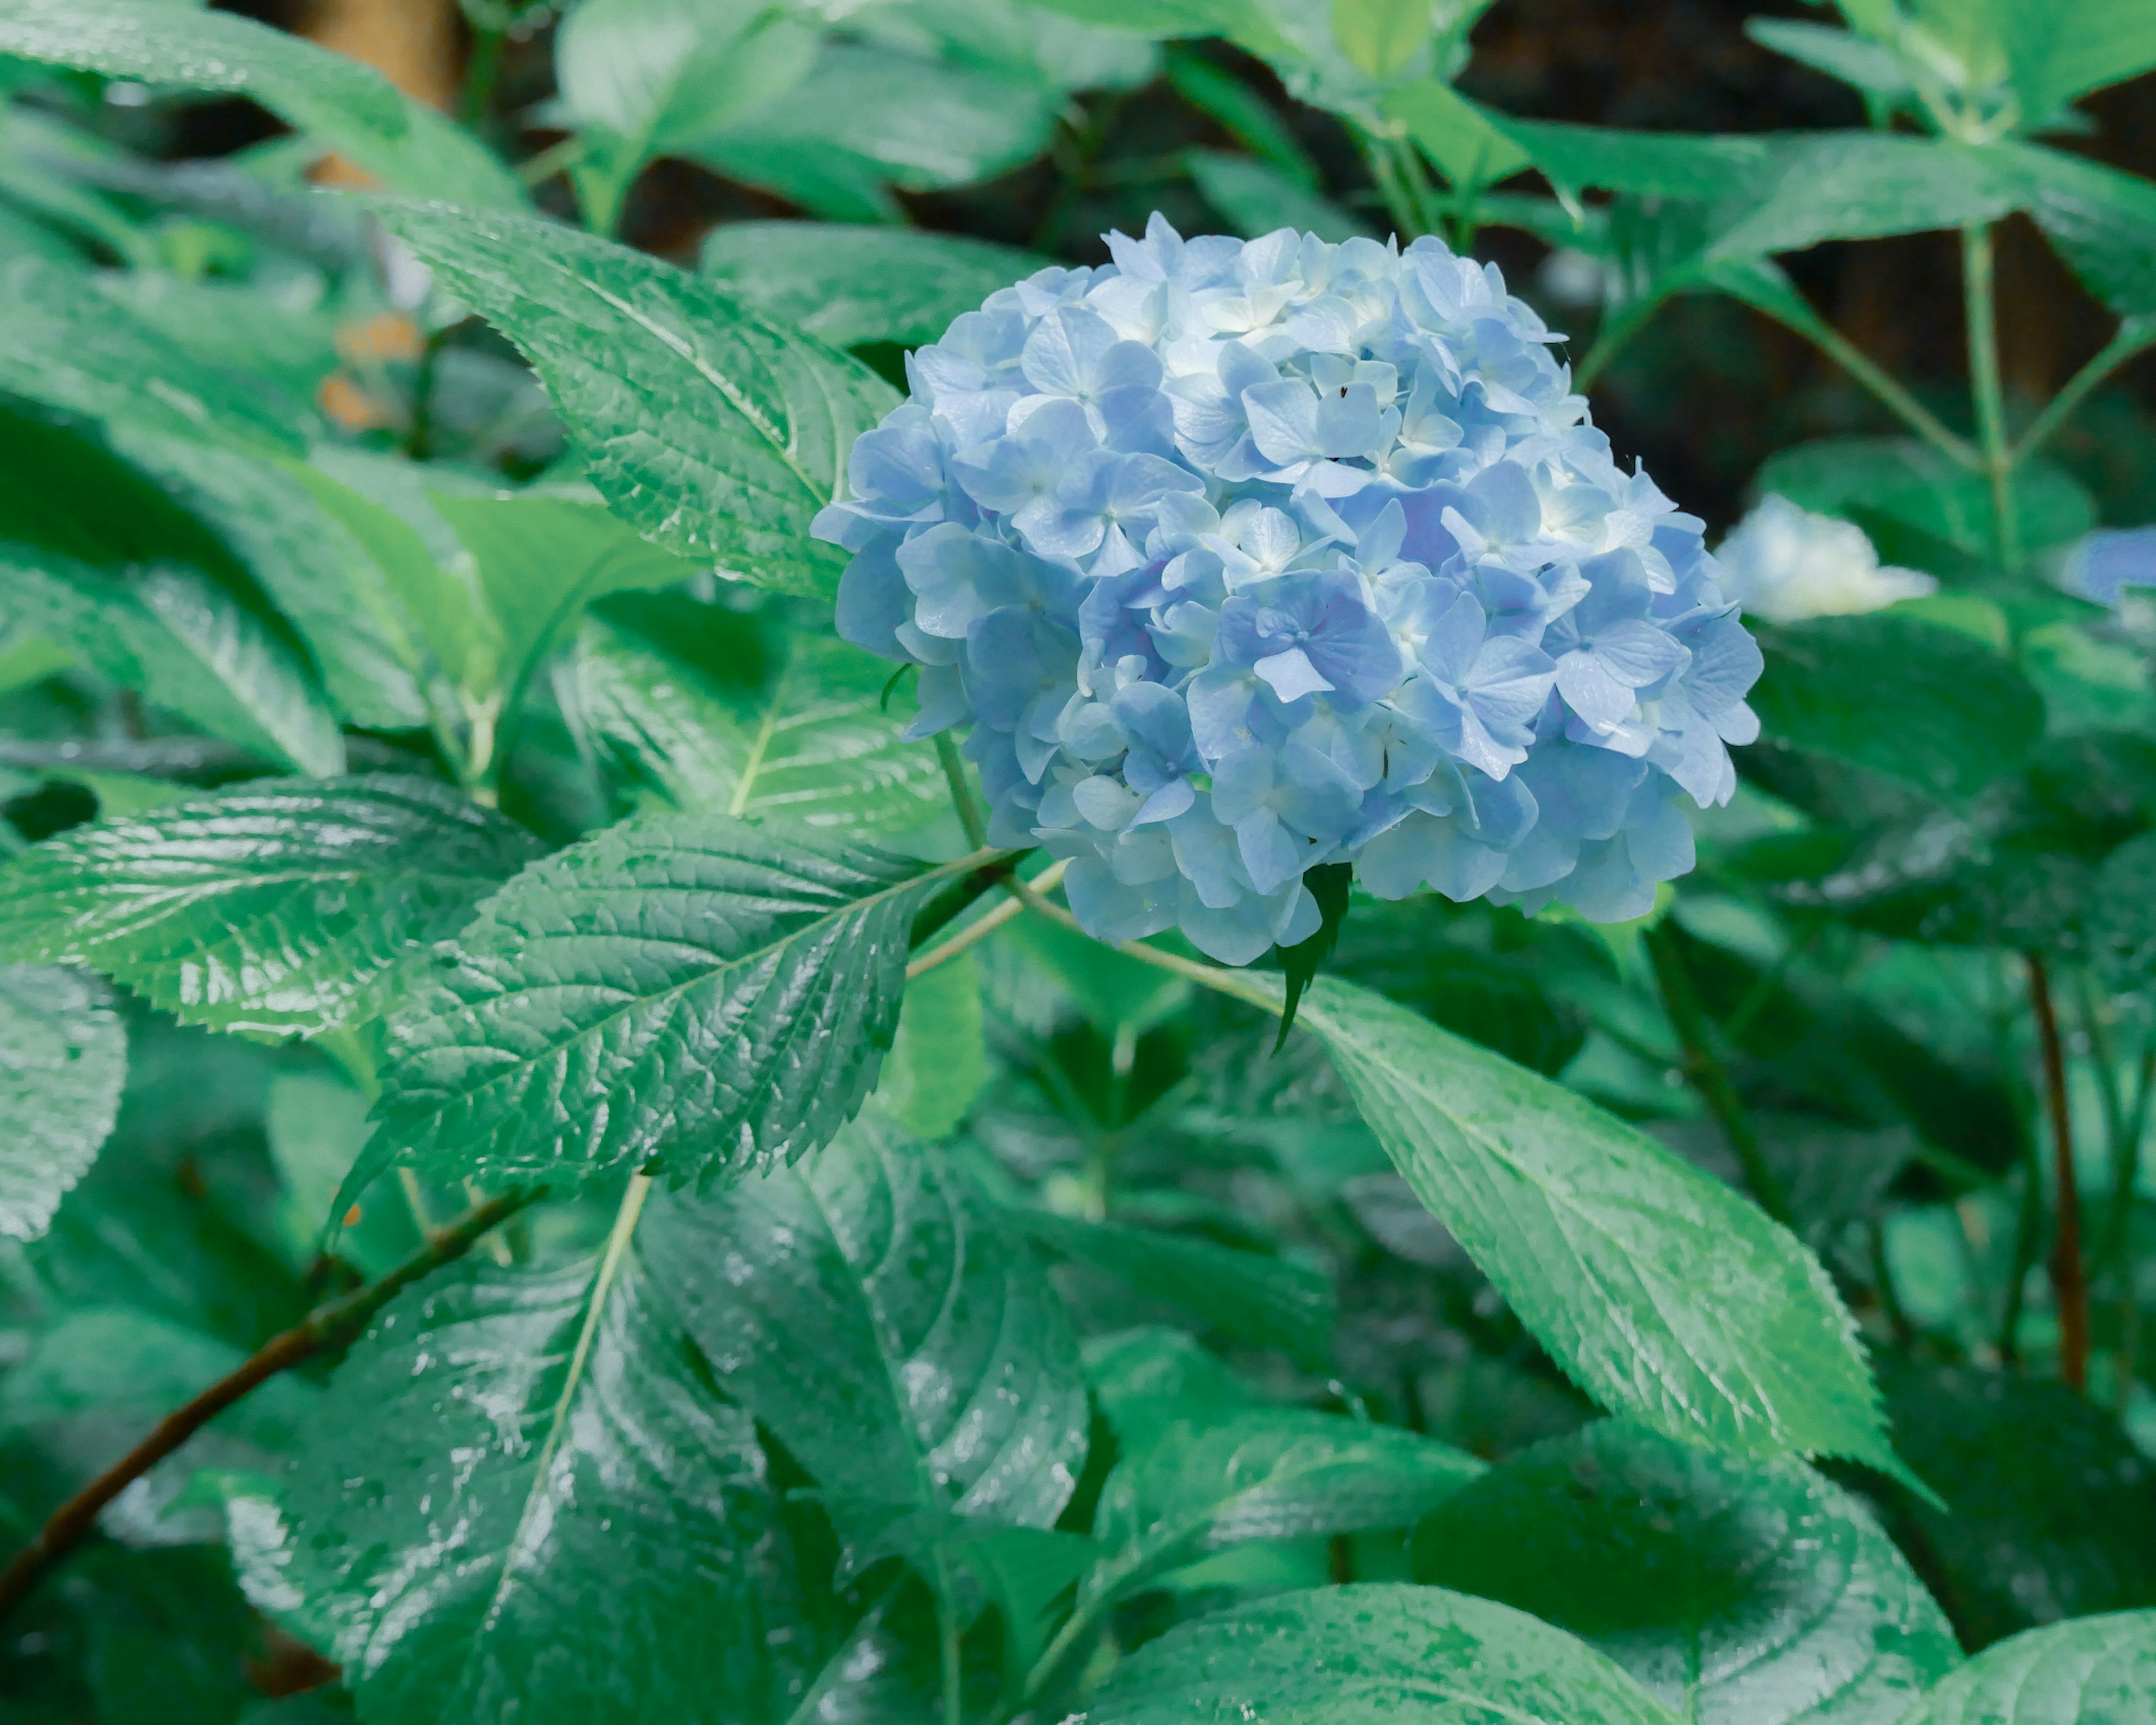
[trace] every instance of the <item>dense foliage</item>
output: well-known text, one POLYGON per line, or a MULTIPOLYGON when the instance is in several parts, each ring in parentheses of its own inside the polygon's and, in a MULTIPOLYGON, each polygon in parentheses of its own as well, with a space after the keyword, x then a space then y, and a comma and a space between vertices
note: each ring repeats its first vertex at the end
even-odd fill
POLYGON ((1456 90, 1489 0, 474 0, 459 121, 302 37, 176 0, 0 1, 0 1714, 27 1723, 1016 1725, 1419 1720, 1435 1725, 2156 1725, 2156 1265, 2141 1148, 2156 1087, 2156 533, 2117 460, 2058 459, 2078 415, 2156 439, 2116 381, 2156 339, 2156 187, 2079 151, 2087 96, 2156 69, 2148 0, 1869 0, 1750 26, 1758 45, 1847 85, 1868 125, 1715 136, 1517 119, 1456 90), (1702 303, 1794 332, 1864 393, 1843 434, 1777 449, 1741 522, 1686 511, 1589 414, 1598 379, 1681 401, 1702 303), (1823 244, 1934 233, 1958 256, 1966 376, 1897 381, 1820 313, 1786 266, 1823 244), (2033 226, 2116 334, 2046 401, 2009 391, 1994 282, 1999 234, 2033 226), (652 184, 690 168, 731 201, 691 270, 622 243, 652 184), (1026 173, 1054 187, 1029 251, 951 228, 1026 173), (239 98, 284 128, 239 151, 189 155, 180 122, 239 98), (1117 121, 1171 100, 1197 130, 1164 162, 1116 157, 1117 121), (1106 202, 1102 250, 1068 219, 1106 202))

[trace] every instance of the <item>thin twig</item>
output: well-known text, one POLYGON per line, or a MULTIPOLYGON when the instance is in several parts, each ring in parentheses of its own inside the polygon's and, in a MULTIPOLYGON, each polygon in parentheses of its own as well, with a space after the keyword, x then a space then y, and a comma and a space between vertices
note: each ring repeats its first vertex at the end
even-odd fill
POLYGON ((2085 1389, 2090 1344, 2086 1282, 2082 1250, 2079 1199, 2064 1053, 2045 959, 2033 950, 2026 954, 2031 1006, 2038 1027, 2054 1147, 2056 1228, 2050 1267, 2059 1310, 2061 1375, 2076 1390, 2085 1389))
MULTIPOLYGON (((945 942, 911 959, 906 972, 909 981, 958 957, 1014 918, 1025 908, 1023 901, 1014 896, 999 904, 945 942)), ((1037 877, 1032 885, 1037 891, 1052 891, 1061 880, 1069 865, 1068 858, 1054 863, 1037 877)))
POLYGON ((2020 568, 2020 536, 2012 482, 2015 453, 2008 440, 1997 337, 1993 236, 1989 223, 1965 224, 1962 231, 1965 305, 1970 374, 1980 443, 1991 495, 1995 549, 2001 567, 2010 572, 2020 568))
POLYGON ((2141 316, 2126 319, 2111 341, 2066 382, 2028 428, 2012 453, 2015 464, 2025 461, 2063 426, 2098 384, 2123 364, 2156 343, 2156 317, 2141 316))
POLYGON ((947 730, 935 734, 935 747, 955 809, 968 843, 978 850, 986 846, 985 826, 967 778, 963 761, 950 733, 947 730))
POLYGON ((272 1338, 244 1363, 167 1416, 136 1447, 54 1512, 38 1535, 0 1571, 0 1620, 23 1600, 49 1571, 89 1533, 101 1511, 131 1483, 180 1447, 207 1423, 259 1385, 354 1332, 403 1288, 466 1252, 501 1222, 541 1194, 536 1188, 501 1195, 480 1205, 441 1231, 426 1248, 379 1281, 318 1309, 300 1324, 272 1338))

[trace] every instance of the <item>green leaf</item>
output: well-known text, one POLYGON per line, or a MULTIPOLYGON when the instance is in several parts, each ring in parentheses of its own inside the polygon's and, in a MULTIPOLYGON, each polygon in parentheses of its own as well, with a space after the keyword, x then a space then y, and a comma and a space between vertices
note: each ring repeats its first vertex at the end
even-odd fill
POLYGON ((1401 72, 1429 41, 1432 32, 1432 10, 1426 0, 1331 0, 1332 27, 1336 42, 1358 67, 1374 79, 1385 80, 1401 72))
POLYGON ((1320 170, 1300 140, 1269 101, 1235 74, 1196 51, 1180 48, 1169 50, 1165 64, 1169 82, 1182 98, 1219 125, 1274 173, 1273 177, 1309 195, 1322 192, 1320 170))
MULTIPOLYGON (((1811 511, 1847 516, 1868 528, 1882 521, 1988 563, 1994 547, 1992 505, 1988 481, 1922 443, 1905 439, 1830 438, 1791 445, 1772 455, 1755 476, 1756 490, 1781 495, 1811 511)), ((2025 543, 2037 550, 2075 542, 2097 524, 2094 504, 2087 490, 2063 470, 2041 460, 2022 465, 2014 481, 2014 502, 2025 543)))
POLYGON ((2143 1610, 2083 1618, 2025 1632, 1984 1651, 1942 1682, 1900 1725, 2150 1725, 2156 1721, 2156 1611, 2143 1610))
POLYGON ((602 127, 622 141, 629 164, 674 149, 783 97, 805 75, 815 55, 817 34, 781 8, 757 0, 588 0, 565 17, 555 41, 555 63, 565 115, 578 131, 602 127))
POLYGON ((648 257, 532 218, 477 215, 439 206, 382 205, 380 216, 455 293, 526 352, 589 460, 592 480, 620 514, 665 548, 786 590, 829 598, 845 554, 808 538, 810 519, 839 492, 852 440, 897 402, 893 390, 859 363, 750 309, 716 286, 648 257))
POLYGON ((1964 799, 2018 765, 2043 735, 2042 699, 2010 659, 1962 633, 1892 612, 1815 619, 1760 633, 1767 667, 1752 697, 1766 737, 1781 744, 1864 767, 1942 798, 1964 799))
POLYGON ((1332 1363, 1333 1332, 1338 1320, 1336 1291, 1328 1275, 1292 1260, 1237 1250, 1209 1240, 1124 1224, 1086 1222, 1041 1210, 1017 1211, 1019 1224, 1045 1249, 1117 1276, 1145 1294, 1183 1307, 1227 1334, 1260 1346, 1280 1348, 1306 1368, 1324 1369, 1332 1363))
POLYGON ((926 870, 909 860, 845 846, 801 829, 766 829, 724 816, 694 814, 640 817, 599 834, 527 870, 489 903, 439 960, 433 984, 389 1019, 390 1055, 367 1171, 400 1162, 444 1175, 590 1177, 626 1163, 702 1183, 786 1161, 829 1140, 870 1090, 896 1029, 911 923, 937 888, 970 863, 926 870))
POLYGON ((1195 1719, 1261 1720, 1272 1725, 1676 1725, 1676 1717, 1610 1661, 1566 1634, 1504 1606, 1437 1589, 1392 1584, 1359 1584, 1283 1594, 1175 1627, 1126 1660, 1089 1702, 1086 1725, 1176 1725, 1195 1719))
POLYGON ((957 316, 977 310, 989 295, 1048 266, 1049 259, 975 239, 908 229, 803 222, 742 222, 718 225, 705 239, 701 270, 744 300, 838 347, 885 341, 910 347, 937 341, 957 316))
POLYGON ((1135 1039, 1179 1012, 1191 997, 1191 986, 1185 979, 1048 919, 1027 916, 1010 924, 996 937, 998 945, 1014 945, 1052 977, 1055 984, 1091 1022, 1111 1035, 1124 1030, 1135 1039))
POLYGON ((2156 317, 2156 184, 2084 158, 2033 145, 2005 146, 2026 177, 2028 213, 2092 292, 2121 317, 2156 317))
POLYGON ((113 1127, 126 1070, 126 1038, 102 988, 66 970, 18 966, 0 969, 0 1116, 8 1125, 0 1141, 0 1235, 28 1240, 43 1235, 66 1192, 84 1175, 113 1127))
POLYGON ((1074 1340, 1058 1298, 1015 1228, 949 1156, 894 1132, 868 1117, 802 1163, 741 1180, 712 1199, 659 1204, 647 1224, 644 1250, 728 1395, 752 1410, 812 1476, 843 1538, 870 1538, 904 1512, 942 1508, 991 1522, 1050 1527, 1069 1500, 1084 1453, 1087 1414, 1074 1340))
POLYGON ((1330 200, 1302 187, 1274 167, 1254 157, 1194 149, 1184 159, 1202 196, 1224 218, 1230 231, 1252 239, 1287 227, 1336 244, 1370 232, 1367 223, 1330 200))
POLYGON ((842 642, 798 631, 773 649, 752 619, 682 598, 611 604, 584 629, 575 662, 578 710, 587 731, 636 779, 653 786, 675 807, 753 817, 774 816, 813 828, 872 834, 904 832, 923 825, 947 807, 947 787, 932 748, 901 737, 913 704, 902 695, 886 704, 889 667, 842 642))
POLYGON ((94 967, 188 1022, 266 1034, 311 1033, 372 1015, 397 966, 457 930, 477 904, 537 850, 525 833, 446 788, 412 776, 372 775, 326 782, 262 783, 161 808, 139 817, 74 828, 32 849, 0 873, 0 954, 94 967))
POLYGON ((749 1414, 713 1397, 692 1355, 665 1276, 649 1272, 631 1238, 639 1183, 601 1256, 551 1271, 505 1271, 470 1262, 403 1294, 352 1349, 308 1425, 280 1498, 289 1527, 274 1543, 252 1528, 251 1591, 320 1636, 345 1670, 371 1725, 449 1725, 485 1717, 618 1725, 665 1717, 757 1725, 783 1717, 806 1678, 793 1661, 814 1660, 777 1527, 778 1502, 749 1414))
POLYGON ((1961 1661, 1951 1627, 1892 1543, 1858 1501, 1794 1460, 1748 1463, 1674 1440, 1623 1421, 1605 1421, 1515 1457, 1439 1507, 1416 1530, 1413 1549, 1416 1579, 1512 1604, 1599 1646, 1685 1718, 1702 1725, 1787 1725, 1799 1719, 1845 1725, 1893 1725, 1925 1688, 1961 1661))
MULTIPOLYGON (((283 1189, 276 1215, 287 1260, 304 1273, 316 1261, 326 1227, 335 1215, 334 1198, 369 1137, 367 1097, 351 1082, 323 1071, 280 1072, 270 1081, 264 1124, 270 1154, 283 1189)), ((424 1245, 409 1204, 402 1194, 384 1193, 381 1200, 367 1202, 357 1219, 341 1227, 337 1254, 370 1277, 388 1274, 424 1245)))
POLYGON ((1804 21, 1757 17, 1746 19, 1744 33, 1760 44, 1861 90, 1882 96, 1900 97, 1912 93, 1908 74, 1895 52, 1887 46, 1849 31, 1804 21))
POLYGON ((1381 106, 1385 116, 1404 126, 1409 136, 1456 187, 1479 188, 1496 183, 1530 166, 1528 154, 1476 105, 1458 95, 1449 85, 1435 79, 1421 79, 1389 92, 1381 106))
POLYGON ((339 773, 345 763, 342 737, 326 699, 295 652, 222 586, 198 569, 169 562, 137 567, 116 577, 66 557, 0 543, 0 609, 48 641, 69 650, 123 686, 137 691, 153 704, 266 757, 320 776, 339 773))
POLYGON ((2156 17, 2138 0, 2081 0, 2066 19, 2041 0, 1993 0, 1993 7, 2025 124, 2051 121, 2057 110, 2077 97, 2137 76, 2156 66, 2156 17))
POLYGON ((973 954, 966 952, 908 983, 890 1060, 886 1065, 878 1093, 900 1124, 924 1141, 942 1138, 956 1130, 992 1076, 985 1044, 980 980, 973 954))
POLYGON ((1175 1423, 1116 1466, 1103 1486, 1093 1533, 1106 1552, 1079 1586, 1079 1606, 1142 1587, 1153 1578, 1210 1552, 1250 1542, 1408 1527, 1486 1471, 1486 1463, 1414 1432, 1338 1415, 1285 1408, 1251 1408, 1175 1423))
MULTIPOLYGON (((1320 978, 1306 999, 1301 1021, 1324 1042, 1357 1104, 1401 1173, 1569 1376, 1597 1400, 1671 1435, 1745 1455, 1838 1454, 1897 1471, 1851 1322, 1817 1259, 1750 1204, 1583 1097, 1450 1034, 1407 1009, 1337 979, 1320 978)), ((1252 976, 1253 990, 1277 1000, 1277 986, 1252 976)))
POLYGON ((1276 949, 1285 985, 1285 999, 1274 1048, 1276 1054, 1285 1045, 1301 998, 1336 946, 1349 906, 1353 878, 1351 865, 1327 863, 1307 871, 1304 879, 1321 912, 1321 927, 1306 938, 1291 946, 1276 949))
POLYGON ((469 134, 423 104, 406 98, 370 66, 230 13, 132 0, 105 0, 90 8, 64 0, 0 0, 0 54, 164 85, 251 96, 320 142, 345 155, 394 190, 480 207, 514 207, 523 202, 514 177, 469 134))

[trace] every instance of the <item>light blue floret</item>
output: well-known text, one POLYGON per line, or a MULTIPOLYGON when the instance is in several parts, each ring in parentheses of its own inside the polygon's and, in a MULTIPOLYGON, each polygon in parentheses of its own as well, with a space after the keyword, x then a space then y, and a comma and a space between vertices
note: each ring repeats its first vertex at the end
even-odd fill
POLYGON ((1694 860, 1681 801, 1726 802, 1736 783, 1727 747, 1758 734, 1745 697, 1762 665, 1702 544, 1702 525, 1616 461, 1550 350, 1554 337, 1490 266, 1455 256, 1440 242, 1327 244, 1286 230, 1255 240, 1180 237, 1157 215, 1142 240, 1111 234, 1107 267, 1045 270, 993 296, 908 360, 912 398, 855 444, 847 497, 819 516, 815 531, 854 552, 838 598, 839 632, 870 651, 921 667, 916 737, 968 725, 998 845, 1041 845, 1067 859, 1070 904, 1089 930, 1122 939, 1177 927, 1214 957, 1240 964, 1314 932, 1319 914, 1302 877, 1318 863, 1351 862, 1370 891, 1571 905, 1596 921, 1633 917, 1694 860))

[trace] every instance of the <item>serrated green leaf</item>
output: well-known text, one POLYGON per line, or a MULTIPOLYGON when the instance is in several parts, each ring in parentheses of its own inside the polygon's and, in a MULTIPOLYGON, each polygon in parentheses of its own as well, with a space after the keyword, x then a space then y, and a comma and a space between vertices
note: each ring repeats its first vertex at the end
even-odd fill
POLYGON ((889 691, 889 668, 844 643, 799 631, 773 647, 753 619, 682 598, 613 606, 585 626, 575 664, 578 713, 588 732, 637 779, 654 787, 676 808, 781 819, 809 827, 870 834, 920 828, 945 808, 948 788, 932 747, 901 737, 914 706, 909 696, 889 691))
MULTIPOLYGON (((1417 1014, 1338 979, 1320 978, 1306 998, 1301 1022, 1322 1040, 1363 1113, 1402 1173, 1573 1381, 1605 1405, 1678 1438, 1753 1456, 1789 1452, 1847 1456, 1897 1471, 1852 1323, 1817 1259, 1753 1205, 1586 1099, 1443 1030, 1417 1014)), ((1252 975, 1246 983, 1277 1001, 1278 984, 1252 975)))
POLYGON ((585 1178, 626 1163, 704 1183, 788 1160, 828 1140, 868 1093, 896 1030, 911 922, 936 890, 971 863, 925 869, 910 860, 845 846, 801 829, 767 829, 721 815, 691 814, 642 816, 594 836, 526 870, 489 903, 438 965, 432 984, 389 1019, 390 1053, 367 1172, 400 1162, 446 1176, 527 1174, 585 1178))
POLYGON ((26 1240, 43 1235, 62 1199, 90 1166, 113 1126, 126 1071, 126 1039, 103 989, 75 973, 62 969, 17 966, 0 969, 0 1117, 8 1123, 0 1139, 0 1234, 26 1240))
POLYGON ((912 347, 937 340, 957 316, 977 310, 988 296, 1048 266, 1050 260, 1036 254, 972 239, 906 229, 807 222, 746 222, 721 224, 706 236, 701 271, 742 299, 839 347, 882 341, 912 347))
POLYGON ((290 1527, 275 1543, 255 1535, 250 1591, 326 1635, 372 1725, 455 1725, 485 1717, 606 1725, 673 1717, 756 1725, 783 1717, 814 1656, 777 1524, 777 1497, 748 1413, 712 1397, 695 1363, 664 1276, 649 1272, 630 1239, 632 1206, 600 1257, 550 1271, 506 1271, 470 1263, 403 1294, 353 1348, 307 1426, 280 1498, 290 1527))
POLYGON ((340 151, 395 190, 481 207, 515 207, 523 201, 514 178, 474 137, 421 103, 408 99, 373 69, 291 34, 225 12, 126 0, 103 0, 93 8, 64 0, 0 0, 0 54, 165 85, 252 96, 321 143, 340 151))
POLYGON ((1332 1280, 1322 1271, 1286 1259, 1239 1250, 1212 1241, 1124 1224, 1086 1222, 1044 1211, 1016 1211, 1018 1222, 1044 1247, 1124 1280, 1143 1293, 1181 1307, 1222 1332, 1260 1346, 1280 1348, 1306 1368, 1329 1367, 1338 1312, 1332 1280))
POLYGON ((0 611, 157 706, 257 753, 317 775, 334 774, 344 768, 343 740, 325 696, 297 655, 221 585, 197 568, 160 562, 114 575, 57 553, 0 543, 0 611))
POLYGON ((807 536, 813 515, 839 493, 851 442, 897 402, 895 391, 859 363, 747 306, 715 285, 652 259, 534 218, 475 214, 439 205, 382 205, 381 219, 436 271, 444 285, 506 334, 527 355, 589 461, 591 478, 611 506, 649 536, 681 556, 716 563, 759 583, 829 599, 845 555, 807 536))
POLYGON ((877 1094, 898 1122, 916 1136, 927 1140, 942 1139, 957 1128, 992 1075, 985 1045, 979 974, 973 954, 966 952, 908 983, 891 1057, 885 1067, 877 1094))
POLYGON ((1176 1725, 1195 1719, 1261 1719, 1268 1725, 1676 1725, 1676 1717, 1606 1657, 1561 1631, 1504 1606, 1437 1589, 1394 1584, 1360 1584, 1283 1594, 1175 1627, 1123 1662, 1088 1704, 1086 1725, 1176 1725))
POLYGON ((907 1512, 945 1508, 967 1517, 1039 1528, 1052 1525, 1072 1492, 1086 1445, 1086 1403, 1069 1323, 1044 1271, 1007 1219, 948 1157, 865 1117, 801 1165, 742 1179, 711 1200, 660 1204, 647 1223, 643 1248, 728 1394, 752 1409, 811 1475, 842 1538, 870 1539, 907 1512))
POLYGON ((1869 768, 1941 798, 1964 799, 2018 765, 2043 735, 2043 700, 2010 659, 1966 635, 1914 618, 1876 613, 1858 616, 1819 618, 1761 633, 1767 669, 1753 696, 1765 738, 1869 768))
POLYGON ((1945 1680, 1899 1725, 2148 1725, 2156 1721, 2156 1610, 2139 1610, 2083 1618, 2025 1632, 1986 1650, 1945 1680))
POLYGON ((1413 1549, 1416 1579, 1514 1605, 1600 1648, 1683 1717, 1699 1725, 1893 1725, 1928 1686, 1961 1661, 1950 1625, 1892 1543, 1858 1501, 1794 1460, 1747 1463, 1674 1440, 1625 1421, 1604 1421, 1517 1455, 1437 1507, 1416 1531, 1413 1549))
POLYGON ((0 872, 0 952, 9 957, 83 964, 102 971, 182 1019, 224 1029, 309 1034, 372 1014, 394 968, 461 926, 476 904, 538 850, 528 834, 445 787, 410 776, 370 775, 336 781, 267 783, 162 807, 139 817, 76 828, 37 845, 0 872))

